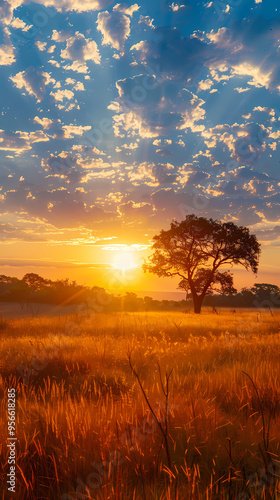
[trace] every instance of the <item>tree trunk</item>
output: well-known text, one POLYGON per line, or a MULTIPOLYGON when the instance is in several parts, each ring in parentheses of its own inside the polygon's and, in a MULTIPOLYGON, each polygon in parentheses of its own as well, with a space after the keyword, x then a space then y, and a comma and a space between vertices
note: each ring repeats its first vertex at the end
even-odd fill
POLYGON ((202 300, 204 300, 200 297, 195 297, 194 299, 193 297, 194 313, 199 314, 201 313, 202 300))

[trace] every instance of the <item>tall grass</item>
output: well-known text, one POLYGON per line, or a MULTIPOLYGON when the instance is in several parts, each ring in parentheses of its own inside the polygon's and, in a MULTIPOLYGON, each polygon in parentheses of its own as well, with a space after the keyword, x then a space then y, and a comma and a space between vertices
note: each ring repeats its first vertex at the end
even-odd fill
POLYGON ((17 392, 17 485, 15 498, 23 500, 58 499, 133 500, 243 499, 280 499, 280 369, 280 314, 262 313, 261 319, 254 310, 241 313, 222 312, 218 315, 203 312, 201 316, 179 313, 96 314, 93 318, 76 315, 65 318, 40 317, 7 321, 1 332, 0 378, 1 412, 0 429, 1 499, 10 498, 6 489, 7 457, 7 409, 6 388, 15 387, 17 392), (159 377, 158 363, 163 374, 173 369, 169 384, 168 435, 171 463, 168 467, 162 436, 129 364, 127 355, 133 347, 132 361, 151 405, 158 419, 163 422, 165 417, 165 400, 159 377), (31 368, 25 378, 18 371, 20 365, 31 368), (67 334, 69 322, 77 326, 74 336, 67 334), (263 421, 268 439, 268 448, 263 440, 263 421), (255 385, 250 380, 243 372, 249 374, 255 385))

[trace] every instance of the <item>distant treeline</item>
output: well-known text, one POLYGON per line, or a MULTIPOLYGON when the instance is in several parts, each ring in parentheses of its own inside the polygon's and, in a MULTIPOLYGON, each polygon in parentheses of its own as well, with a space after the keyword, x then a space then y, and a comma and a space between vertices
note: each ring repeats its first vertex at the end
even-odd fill
MULTIPOLYGON (((72 304, 83 305, 88 308, 98 312, 112 311, 136 311, 169 310, 185 311, 191 308, 192 304, 191 297, 180 301, 170 300, 155 300, 148 296, 140 298, 134 293, 128 292, 124 295, 115 296, 111 294, 107 294, 104 288, 96 286, 90 287, 79 285, 74 281, 70 282, 69 279, 59 280, 53 281, 49 279, 45 279, 34 273, 28 273, 21 279, 4 275, 0 275, 0 302, 16 302, 22 305, 30 303, 40 303, 61 305, 72 304)), ((228 307, 233 308, 244 307, 271 308, 280 307, 280 289, 278 286, 264 283, 256 283, 252 288, 243 288, 241 292, 228 296, 222 295, 210 294, 205 298, 204 305, 210 307, 228 307)))

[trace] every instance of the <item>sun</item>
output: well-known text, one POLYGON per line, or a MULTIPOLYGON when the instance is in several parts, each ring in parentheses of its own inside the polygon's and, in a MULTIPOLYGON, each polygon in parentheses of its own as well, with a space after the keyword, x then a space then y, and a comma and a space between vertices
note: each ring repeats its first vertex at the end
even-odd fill
POLYGON ((137 267, 134 258, 132 254, 128 252, 123 252, 121 253, 117 253, 114 258, 113 265, 114 269, 118 269, 124 272, 133 269, 137 267))

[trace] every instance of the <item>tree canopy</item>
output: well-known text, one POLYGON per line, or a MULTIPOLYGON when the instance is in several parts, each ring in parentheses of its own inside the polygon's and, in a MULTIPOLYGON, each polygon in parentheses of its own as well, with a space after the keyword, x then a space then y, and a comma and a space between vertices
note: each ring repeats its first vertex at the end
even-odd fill
POLYGON ((260 250, 260 245, 255 235, 251 235, 248 227, 238 226, 231 222, 223 222, 193 215, 188 215, 182 222, 173 221, 169 230, 162 230, 159 235, 154 236, 152 248, 154 252, 143 265, 143 271, 148 271, 162 277, 168 277, 177 276, 182 278, 178 286, 191 294, 194 305, 194 312, 200 313, 203 300, 206 294, 219 290, 223 293, 234 293, 232 274, 227 270, 221 270, 226 266, 240 265, 256 274, 258 269, 260 250))

